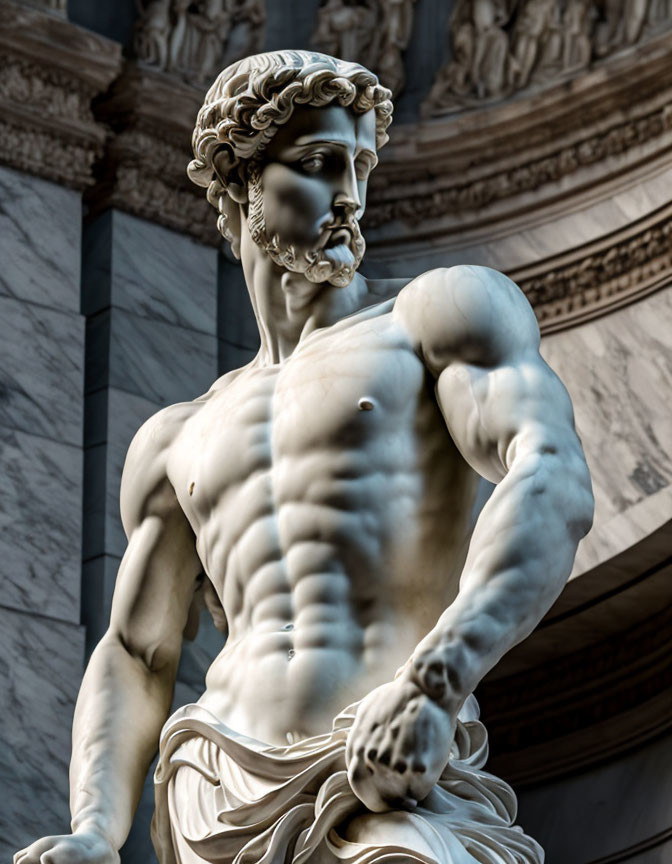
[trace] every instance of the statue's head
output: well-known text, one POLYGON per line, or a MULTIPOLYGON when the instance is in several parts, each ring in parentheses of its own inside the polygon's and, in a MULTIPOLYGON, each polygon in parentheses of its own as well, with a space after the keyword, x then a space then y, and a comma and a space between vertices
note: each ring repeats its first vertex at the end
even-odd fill
POLYGON ((240 257, 241 220, 245 220, 251 239, 282 267, 305 274, 310 281, 345 285, 350 282, 366 248, 357 222, 363 213, 368 173, 376 163, 376 151, 385 144, 392 113, 391 92, 380 85, 375 75, 360 65, 310 51, 280 51, 250 56, 224 69, 212 85, 199 112, 192 142, 195 157, 187 169, 192 181, 207 189, 207 199, 218 211, 218 229, 231 244, 235 255, 240 257))

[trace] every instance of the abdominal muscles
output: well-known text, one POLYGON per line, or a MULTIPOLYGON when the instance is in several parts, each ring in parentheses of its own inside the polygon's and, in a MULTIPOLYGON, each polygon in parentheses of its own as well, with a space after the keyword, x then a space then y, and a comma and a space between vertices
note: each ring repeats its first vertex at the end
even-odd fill
MULTIPOLYGON (((211 560, 208 572, 225 572, 222 600, 229 626, 228 642, 207 675, 207 691, 201 701, 236 730, 275 744, 328 731, 337 712, 367 694, 372 688, 392 679, 423 634, 405 606, 408 559, 421 566, 420 525, 417 515, 419 483, 399 472, 387 478, 369 464, 362 475, 352 463, 349 479, 331 475, 331 481, 307 482, 301 495, 279 495, 268 474, 265 491, 260 476, 255 481, 258 506, 254 515, 248 509, 237 531, 233 512, 209 522, 233 527, 233 537, 207 545, 230 549, 225 562, 211 560)), ((297 475, 310 475, 310 465, 306 471, 289 472, 280 489, 290 494, 297 475)), ((315 478, 324 478, 324 471, 315 466, 315 478)))

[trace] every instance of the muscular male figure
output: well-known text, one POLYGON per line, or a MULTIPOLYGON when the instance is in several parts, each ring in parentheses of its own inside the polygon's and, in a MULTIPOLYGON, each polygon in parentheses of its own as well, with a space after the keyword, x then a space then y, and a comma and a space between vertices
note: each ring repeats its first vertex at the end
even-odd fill
POLYGON ((17 855, 16 864, 112 864, 127 835, 144 778, 162 733, 154 843, 162 862, 443 862, 541 862, 544 853, 513 824, 516 802, 507 786, 481 770, 486 746, 470 693, 505 652, 528 635, 560 592, 593 512, 590 484, 566 391, 538 354, 539 336, 533 312, 515 284, 494 270, 466 266, 430 271, 410 281, 370 282, 356 272, 365 247, 357 223, 364 209, 367 181, 390 118, 389 94, 363 67, 306 52, 280 52, 244 60, 221 73, 199 115, 190 174, 219 210, 219 226, 241 260, 261 336, 260 352, 250 364, 219 379, 203 397, 164 409, 143 426, 130 447, 122 482, 122 515, 129 542, 118 575, 110 626, 90 660, 76 708, 71 775, 72 835, 44 838, 17 855), (208 672, 204 696, 166 722, 185 624, 203 572, 227 619, 228 641, 208 672), (470 518, 479 474, 498 485, 479 516, 467 551, 470 518))

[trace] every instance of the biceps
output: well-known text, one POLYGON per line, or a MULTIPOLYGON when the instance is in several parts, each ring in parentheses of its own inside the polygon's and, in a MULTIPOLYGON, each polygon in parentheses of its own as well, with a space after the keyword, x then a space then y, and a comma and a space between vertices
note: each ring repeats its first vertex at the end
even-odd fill
POLYGON ((437 382, 437 397, 453 439, 464 457, 474 469, 493 483, 503 478, 513 463, 521 454, 564 453, 569 457, 569 451, 579 447, 574 429, 571 403, 563 384, 537 354, 515 364, 490 369, 462 364, 453 364, 443 371, 437 382))
POLYGON ((194 550, 193 535, 182 514, 158 515, 147 516, 132 532, 127 549, 120 566, 113 599, 110 626, 119 636, 129 653, 140 658, 150 669, 157 670, 178 661, 183 632, 196 585, 196 580, 201 568, 194 550))

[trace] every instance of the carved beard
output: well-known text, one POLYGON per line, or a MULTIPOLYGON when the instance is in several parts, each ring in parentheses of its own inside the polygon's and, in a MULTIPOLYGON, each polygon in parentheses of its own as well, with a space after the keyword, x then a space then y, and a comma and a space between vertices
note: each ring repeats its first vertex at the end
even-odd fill
POLYGON ((292 272, 303 274, 310 282, 319 283, 327 281, 336 287, 345 287, 351 282, 363 258, 366 246, 358 221, 354 216, 348 216, 338 223, 338 228, 347 228, 352 236, 348 244, 342 243, 329 248, 323 245, 307 251, 299 251, 294 244, 282 244, 277 233, 272 238, 268 236, 263 210, 263 195, 259 171, 252 167, 248 171, 247 189, 249 202, 247 220, 250 235, 254 243, 267 253, 274 263, 292 272))

